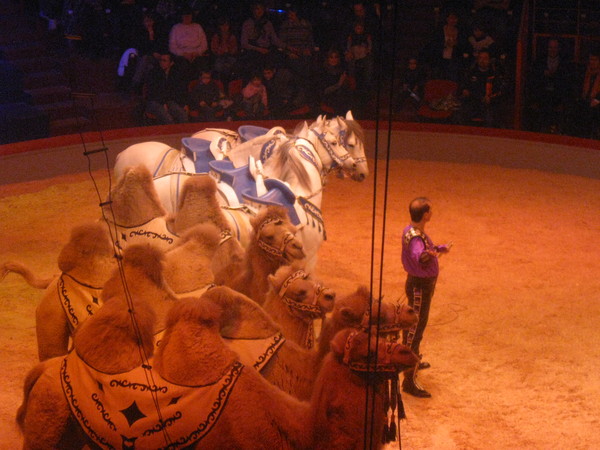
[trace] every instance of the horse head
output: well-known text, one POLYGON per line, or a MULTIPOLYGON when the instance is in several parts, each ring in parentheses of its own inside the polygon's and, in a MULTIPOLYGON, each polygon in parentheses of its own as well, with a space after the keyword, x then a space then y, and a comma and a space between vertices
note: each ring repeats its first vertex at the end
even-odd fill
POLYGON ((332 120, 328 121, 328 128, 335 134, 337 134, 342 145, 352 158, 355 164, 353 170, 348 173, 354 181, 362 181, 368 176, 369 172, 365 151, 364 140, 364 131, 358 122, 355 121, 349 110, 345 118, 339 116, 332 120))
POLYGON ((327 172, 337 169, 347 173, 353 173, 356 165, 355 161, 343 145, 336 130, 329 127, 329 121, 325 120, 324 116, 319 116, 318 119, 309 126, 306 123, 296 130, 296 136, 309 140, 314 146, 318 153, 323 165, 324 170, 327 172))

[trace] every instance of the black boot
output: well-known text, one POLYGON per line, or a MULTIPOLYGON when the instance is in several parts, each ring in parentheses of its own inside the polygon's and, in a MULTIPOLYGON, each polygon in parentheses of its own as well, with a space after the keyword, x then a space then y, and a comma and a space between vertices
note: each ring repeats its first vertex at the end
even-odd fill
POLYGON ((404 379, 402 385, 402 390, 407 393, 416 397, 423 398, 430 398, 431 394, 426 390, 421 387, 416 381, 414 372, 414 368, 404 371, 404 379))

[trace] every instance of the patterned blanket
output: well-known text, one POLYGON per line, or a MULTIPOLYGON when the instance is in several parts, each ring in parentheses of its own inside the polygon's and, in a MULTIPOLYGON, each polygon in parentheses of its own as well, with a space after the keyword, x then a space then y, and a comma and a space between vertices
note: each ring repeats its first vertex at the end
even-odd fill
POLYGON ((99 446, 106 449, 137 448, 175 448, 186 447, 199 441, 208 434, 219 418, 243 368, 241 362, 236 362, 214 383, 204 386, 182 386, 171 383, 151 369, 152 360, 148 368, 139 367, 125 373, 115 374, 102 373, 89 366, 73 351, 64 358, 61 369, 61 381, 64 393, 71 410, 84 432, 99 446))

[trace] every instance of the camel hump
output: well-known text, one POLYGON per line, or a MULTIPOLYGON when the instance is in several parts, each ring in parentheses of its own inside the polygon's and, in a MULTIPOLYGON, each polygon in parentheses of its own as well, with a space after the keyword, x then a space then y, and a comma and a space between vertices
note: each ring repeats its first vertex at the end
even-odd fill
POLYGON ((74 227, 71 231, 69 242, 64 246, 59 255, 58 260, 58 266, 62 272, 69 272, 75 268, 89 264, 90 260, 96 257, 106 257, 113 254, 113 248, 105 224, 100 222, 93 222, 74 227))

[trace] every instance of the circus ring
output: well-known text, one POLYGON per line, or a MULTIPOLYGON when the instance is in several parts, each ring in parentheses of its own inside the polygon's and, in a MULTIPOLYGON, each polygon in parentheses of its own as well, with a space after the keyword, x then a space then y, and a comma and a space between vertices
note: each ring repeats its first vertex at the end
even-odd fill
MULTIPOLYGON (((400 230, 407 221, 406 205, 414 196, 427 195, 434 204, 434 215, 428 230, 436 242, 454 241, 452 252, 441 260, 441 272, 422 349, 432 368, 420 373, 421 383, 434 395, 430 400, 403 396, 408 419, 401 423, 402 445, 406 449, 501 448, 599 448, 600 344, 597 319, 600 315, 600 262, 596 246, 600 239, 600 146, 598 142, 509 131, 393 123, 388 147, 388 128, 365 122, 371 171, 375 164, 373 148, 378 140, 378 173, 361 184, 331 177, 325 191, 323 209, 328 237, 321 249, 316 274, 342 294, 370 281, 372 234, 376 256, 383 250, 384 256, 375 262, 374 273, 381 276, 382 293, 388 298, 402 297, 404 277, 400 262, 400 230), (388 191, 385 199, 385 149, 390 148, 388 191), (384 246, 380 236, 386 206, 384 246)), ((0 244, 0 261, 20 259, 45 277, 57 273, 56 258, 71 226, 99 216, 98 202, 79 135, 0 147, 0 219, 3 238, 0 244)), ((13 447, 21 442, 13 420, 20 401, 24 375, 37 361, 33 311, 41 293, 11 274, 0 285, 0 337, 4 378, 0 391, 0 434, 3 446, 13 447)), ((205 126, 195 125, 119 130, 104 133, 109 161, 129 144, 156 139, 177 146, 180 139, 205 126)), ((102 155, 93 154, 90 165, 100 192, 105 194, 109 184, 102 155)), ((97 135, 84 136, 87 150, 99 147, 97 135)))

